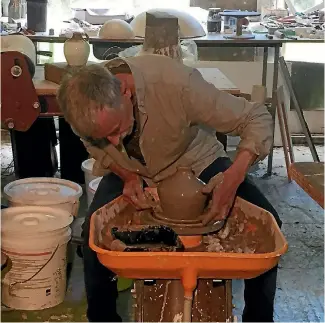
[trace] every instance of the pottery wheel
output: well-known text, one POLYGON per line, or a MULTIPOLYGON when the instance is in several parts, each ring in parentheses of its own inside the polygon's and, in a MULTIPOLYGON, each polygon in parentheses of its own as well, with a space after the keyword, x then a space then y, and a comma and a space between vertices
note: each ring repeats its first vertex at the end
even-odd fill
POLYGON ((189 236, 206 234, 214 232, 221 230, 224 225, 224 221, 219 221, 211 222, 205 226, 198 220, 193 220, 177 221, 165 218, 162 214, 158 213, 157 214, 152 211, 148 211, 146 212, 142 212, 141 221, 145 224, 153 225, 156 224, 161 224, 169 227, 173 229, 178 235, 189 236))

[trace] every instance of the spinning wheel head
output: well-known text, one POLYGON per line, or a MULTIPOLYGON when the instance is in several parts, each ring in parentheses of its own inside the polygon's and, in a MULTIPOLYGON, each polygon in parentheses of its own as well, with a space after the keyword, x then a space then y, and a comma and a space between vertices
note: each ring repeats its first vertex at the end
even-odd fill
POLYGON ((3 127, 20 131, 27 131, 37 118, 40 112, 40 106, 33 82, 32 77, 35 71, 35 67, 30 58, 19 52, 15 51, 1 52, 1 103, 2 107, 1 116, 1 122, 3 127), (19 95, 16 94, 19 90, 19 95))

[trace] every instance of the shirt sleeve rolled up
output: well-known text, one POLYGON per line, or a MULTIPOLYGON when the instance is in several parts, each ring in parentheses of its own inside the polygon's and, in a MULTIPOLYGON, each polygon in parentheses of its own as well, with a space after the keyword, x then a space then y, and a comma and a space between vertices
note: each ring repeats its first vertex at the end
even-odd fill
POLYGON ((213 85, 204 80, 201 74, 198 70, 193 70, 189 78, 188 86, 184 88, 183 98, 184 100, 184 106, 189 122, 193 124, 204 124, 209 127, 214 129, 218 132, 233 136, 240 136, 241 140, 238 147, 239 150, 248 150, 258 156, 256 161, 264 159, 269 154, 272 141, 272 117, 263 104, 250 102, 243 98, 237 97, 218 89, 213 85))

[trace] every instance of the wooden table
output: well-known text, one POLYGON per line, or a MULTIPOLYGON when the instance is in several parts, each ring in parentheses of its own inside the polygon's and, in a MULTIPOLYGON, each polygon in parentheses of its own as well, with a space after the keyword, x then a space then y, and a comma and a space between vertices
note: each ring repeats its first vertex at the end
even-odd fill
POLYGON ((201 74, 206 81, 212 84, 217 88, 220 90, 225 91, 234 95, 239 95, 240 93, 240 89, 233 83, 217 68, 197 68, 197 69, 201 74))
MULTIPOLYGON (((198 68, 198 70, 202 75, 206 81, 213 84, 217 88, 223 91, 236 95, 240 94, 240 89, 234 85, 218 68, 198 68)), ((44 71, 43 67, 38 66, 36 69, 35 76, 33 80, 37 95, 41 96, 48 95, 56 95, 57 90, 59 86, 51 81, 44 80, 44 71)))
POLYGON ((36 66, 35 74, 33 80, 36 92, 38 96, 47 96, 45 95, 51 96, 56 95, 59 85, 56 84, 52 82, 45 80, 44 79, 44 68, 40 66, 36 66))
POLYGON ((290 165, 290 174, 293 180, 312 198, 322 207, 324 208, 324 163, 320 162, 295 162, 290 165))

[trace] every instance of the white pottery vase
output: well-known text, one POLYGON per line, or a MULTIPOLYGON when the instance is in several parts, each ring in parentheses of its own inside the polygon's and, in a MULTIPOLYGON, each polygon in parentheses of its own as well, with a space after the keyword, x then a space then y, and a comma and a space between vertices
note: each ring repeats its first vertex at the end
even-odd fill
POLYGON ((87 62, 89 57, 90 51, 90 47, 88 42, 89 38, 87 34, 85 34, 78 32, 74 32, 72 37, 64 42, 64 54, 67 62, 69 66, 81 66, 86 65, 87 62))

